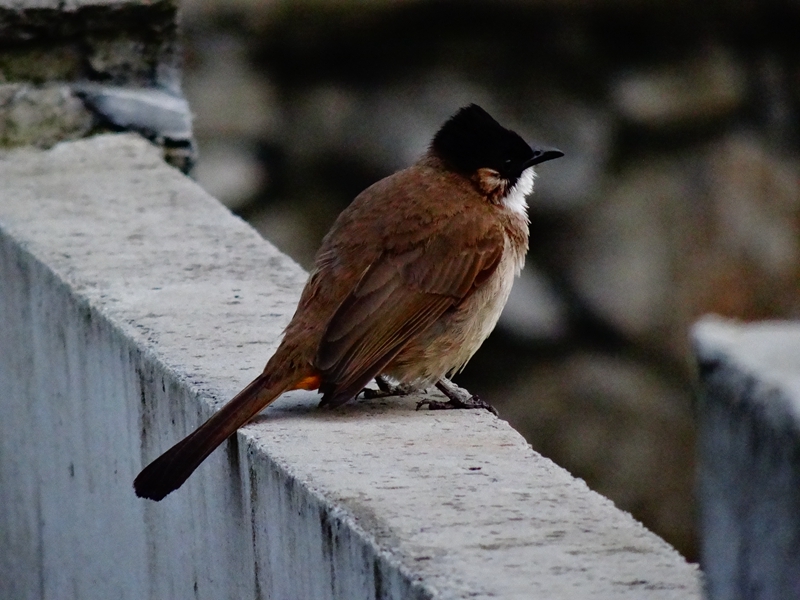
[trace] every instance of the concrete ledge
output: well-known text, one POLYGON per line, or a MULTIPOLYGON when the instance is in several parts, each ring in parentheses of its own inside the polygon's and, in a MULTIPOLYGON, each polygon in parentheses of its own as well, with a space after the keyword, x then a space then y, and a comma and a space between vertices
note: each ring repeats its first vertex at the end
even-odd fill
POLYGON ((699 572, 659 538, 531 448, 517 432, 485 412, 415 412, 415 399, 355 403, 334 411, 315 410, 317 395, 301 391, 285 397, 208 460, 183 488, 158 504, 135 498, 130 483, 140 467, 200 423, 261 369, 291 314, 306 274, 181 174, 161 163, 158 150, 136 137, 124 134, 62 144, 47 152, 14 152, 0 161, 0 401, 0 594, 1 598, 276 598, 280 599, 529 598, 698 599, 699 572))
POLYGON ((694 335, 703 391, 698 408, 699 430, 699 494, 703 568, 707 578, 709 597, 714 600, 795 598, 800 596, 800 415, 800 322, 777 322, 746 325, 709 318, 695 326, 694 335))

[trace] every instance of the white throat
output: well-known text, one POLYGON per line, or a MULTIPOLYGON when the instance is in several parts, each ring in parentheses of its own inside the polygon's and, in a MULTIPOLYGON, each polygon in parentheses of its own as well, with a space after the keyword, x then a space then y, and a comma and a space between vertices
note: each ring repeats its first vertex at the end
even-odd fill
POLYGON ((527 210, 528 206, 526 198, 533 191, 535 175, 533 167, 527 167, 521 174, 514 185, 508 192, 502 200, 504 206, 513 212, 521 215, 527 218, 527 210))

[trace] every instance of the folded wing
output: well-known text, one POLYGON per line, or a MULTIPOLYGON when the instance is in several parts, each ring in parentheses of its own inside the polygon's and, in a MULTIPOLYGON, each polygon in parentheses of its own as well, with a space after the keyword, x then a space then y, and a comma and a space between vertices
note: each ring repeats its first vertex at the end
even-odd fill
POLYGON ((365 271, 359 282, 338 308, 329 323, 319 348, 315 366, 323 378, 320 390, 323 394, 322 404, 337 406, 352 398, 393 360, 406 345, 435 323, 445 312, 458 305, 484 283, 499 265, 505 241, 500 230, 490 230, 480 237, 466 241, 444 237, 430 240, 399 253, 384 252, 365 271))

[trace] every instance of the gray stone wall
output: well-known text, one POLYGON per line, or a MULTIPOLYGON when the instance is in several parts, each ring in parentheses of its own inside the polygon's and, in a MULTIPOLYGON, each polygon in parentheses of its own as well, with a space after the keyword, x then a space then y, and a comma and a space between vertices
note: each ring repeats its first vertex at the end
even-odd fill
POLYGON ((194 157, 189 110, 180 91, 180 53, 177 35, 177 5, 169 0, 146 2, 135 0, 48 2, 3 0, 0 7, 0 149, 30 145, 48 147, 60 141, 75 139, 103 131, 136 130, 161 145, 168 160, 183 169, 190 167, 194 157))

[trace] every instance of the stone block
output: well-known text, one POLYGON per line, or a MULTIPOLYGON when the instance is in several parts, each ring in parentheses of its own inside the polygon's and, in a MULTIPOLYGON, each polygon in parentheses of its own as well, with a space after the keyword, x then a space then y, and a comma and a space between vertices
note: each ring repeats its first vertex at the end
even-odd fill
POLYGON ((746 324, 707 319, 695 326, 694 336, 702 390, 697 409, 699 433, 699 504, 702 566, 706 577, 708 600, 784 600, 797 597, 800 592, 800 411, 800 322, 769 322, 746 324))

